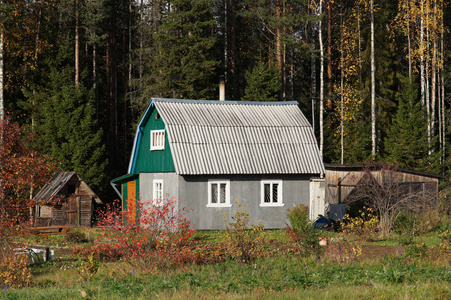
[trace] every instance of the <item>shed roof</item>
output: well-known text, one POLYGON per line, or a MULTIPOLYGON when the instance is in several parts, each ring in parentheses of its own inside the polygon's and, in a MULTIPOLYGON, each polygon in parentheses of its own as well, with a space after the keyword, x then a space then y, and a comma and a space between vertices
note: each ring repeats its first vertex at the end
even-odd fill
POLYGON ((142 130, 154 108, 158 111, 165 125, 169 143, 177 174, 184 175, 218 174, 324 174, 324 168, 312 127, 300 110, 297 102, 261 102, 227 101, 187 100, 154 98, 140 122, 135 139, 135 143, 130 162, 129 173, 133 173, 137 155, 136 151, 142 130))
POLYGON ((89 193, 91 193, 97 203, 102 204, 102 202, 100 199, 83 180, 75 171, 71 171, 69 172, 56 172, 54 176, 44 186, 34 198, 36 200, 43 200, 47 202, 52 199, 52 197, 56 196, 65 185, 70 181, 73 176, 76 176, 82 185, 86 188, 89 193))
POLYGON ((445 179, 446 177, 442 175, 438 174, 429 173, 427 172, 410 169, 389 166, 389 165, 377 163, 367 164, 354 164, 350 165, 338 164, 329 164, 325 163, 325 169, 328 171, 341 171, 358 172, 364 170, 375 170, 373 171, 389 168, 396 172, 410 174, 419 176, 423 177, 439 179, 445 179))

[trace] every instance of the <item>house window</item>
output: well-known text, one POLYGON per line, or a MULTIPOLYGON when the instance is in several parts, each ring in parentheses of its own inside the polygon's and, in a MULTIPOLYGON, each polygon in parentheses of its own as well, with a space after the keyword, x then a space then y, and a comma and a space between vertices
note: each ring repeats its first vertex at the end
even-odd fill
POLYGON ((151 130, 151 145, 150 150, 164 150, 165 138, 165 130, 151 130))
POLYGON ((231 207, 230 200, 230 180, 212 180, 208 182, 208 202, 207 207, 231 207))
POLYGON ((282 181, 280 180, 276 180, 268 181, 270 180, 266 180, 261 182, 261 201, 260 206, 283 206, 283 196, 282 181))
POLYGON ((163 203, 163 180, 157 179, 159 180, 153 180, 153 204, 157 206, 161 206, 163 203))

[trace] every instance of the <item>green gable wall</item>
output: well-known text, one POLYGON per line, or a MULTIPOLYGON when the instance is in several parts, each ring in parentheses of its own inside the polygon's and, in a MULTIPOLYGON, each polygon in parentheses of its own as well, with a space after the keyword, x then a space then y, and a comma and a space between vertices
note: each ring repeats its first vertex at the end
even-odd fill
POLYGON ((136 160, 136 165, 133 173, 143 173, 150 172, 148 173, 161 172, 175 172, 175 168, 171 153, 167 135, 165 131, 165 150, 155 150, 151 151, 150 148, 151 130, 158 130, 165 129, 165 125, 161 117, 157 118, 157 109, 155 108, 152 112, 143 129, 141 139, 138 148, 138 154, 136 160))

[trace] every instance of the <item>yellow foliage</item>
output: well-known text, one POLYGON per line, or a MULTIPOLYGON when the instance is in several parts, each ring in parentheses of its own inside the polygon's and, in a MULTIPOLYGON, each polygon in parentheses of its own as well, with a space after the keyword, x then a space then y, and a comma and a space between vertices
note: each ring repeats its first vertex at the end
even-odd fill
POLYGON ((2 286, 19 288, 30 285, 31 280, 31 273, 28 268, 28 255, 10 255, 12 256, 7 256, 0 259, 0 283, 2 286))
POLYGON ((343 224, 342 228, 344 233, 358 236, 360 238, 366 240, 372 237, 376 232, 379 225, 379 221, 378 217, 374 215, 374 212, 372 208, 364 207, 363 206, 363 210, 359 210, 359 216, 351 218, 347 213, 343 219, 343 224))
POLYGON ((338 262, 348 263, 357 259, 362 255, 362 246, 364 242, 373 236, 377 229, 379 223, 378 219, 374 214, 372 209, 364 207, 363 210, 359 210, 360 216, 351 218, 348 214, 344 218, 342 224, 342 233, 340 237, 330 241, 328 248, 325 254, 328 258, 338 262))
POLYGON ((99 267, 99 263, 98 258, 93 254, 95 253, 91 253, 87 258, 81 262, 81 266, 77 269, 81 277, 86 280, 91 279, 97 272, 99 267))

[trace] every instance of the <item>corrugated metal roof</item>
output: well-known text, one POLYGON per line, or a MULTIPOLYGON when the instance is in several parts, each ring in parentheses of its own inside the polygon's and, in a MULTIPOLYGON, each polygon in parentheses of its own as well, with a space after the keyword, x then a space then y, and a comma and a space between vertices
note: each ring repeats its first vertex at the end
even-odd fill
POLYGON ((152 99, 165 124, 171 150, 177 174, 183 175, 220 174, 324 174, 324 168, 315 137, 311 126, 300 110, 296 102, 252 102, 163 99, 152 99))
POLYGON ((72 172, 56 172, 49 182, 45 185, 44 186, 34 198, 36 200, 42 200, 49 201, 53 196, 57 195, 61 188, 65 186, 68 181, 76 174, 73 170, 72 172))
POLYGON ((70 171, 68 172, 56 172, 54 176, 44 186, 34 198, 36 200, 42 200, 46 201, 46 202, 50 200, 59 193, 62 188, 66 185, 73 176, 77 176, 77 177, 81 184, 85 187, 88 192, 90 192, 96 202, 100 204, 104 204, 100 199, 82 179, 77 174, 75 171, 70 171))

